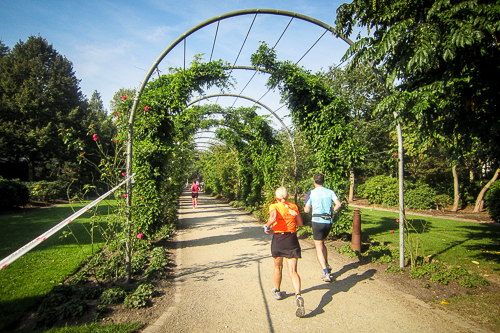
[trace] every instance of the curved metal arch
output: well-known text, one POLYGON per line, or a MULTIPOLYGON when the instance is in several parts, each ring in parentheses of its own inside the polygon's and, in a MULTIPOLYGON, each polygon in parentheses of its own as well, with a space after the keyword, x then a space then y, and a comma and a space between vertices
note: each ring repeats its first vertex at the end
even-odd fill
POLYGON ((297 201, 297 155, 295 146, 293 138, 288 128, 284 123, 280 117, 271 109, 264 104, 254 99, 247 96, 234 94, 215 94, 211 95, 204 96, 191 102, 187 104, 186 108, 202 100, 214 97, 222 96, 237 97, 249 100, 263 107, 269 111, 282 125, 284 129, 285 129, 290 140, 293 151, 294 159, 294 194, 295 204, 297 201))
MULTIPOLYGON (((143 80, 139 89, 136 94, 132 108, 130 112, 128 134, 126 167, 128 175, 132 173, 132 149, 133 123, 140 98, 147 82, 158 65, 168 53, 184 39, 195 32, 212 23, 225 19, 238 16, 252 14, 266 14, 293 17, 306 21, 324 28, 334 33, 333 28, 321 21, 308 16, 288 11, 269 9, 245 9, 231 12, 212 18, 202 22, 188 30, 169 45, 153 64, 143 80)), ((400 214, 400 221, 405 219, 404 205, 403 172, 404 174, 403 159, 404 153, 401 124, 402 123, 398 122, 397 129, 398 138, 399 166, 400 176, 399 174, 400 214)), ((404 267, 404 224, 400 224, 400 267, 404 267)), ((127 206, 131 206, 131 184, 127 183, 127 191, 128 195, 126 201, 127 206)), ((353 45, 353 42, 345 36, 338 36, 349 45, 353 45)), ((372 64, 373 70, 383 82, 383 77, 372 64)), ((398 112, 394 110, 394 115, 396 119, 399 117, 398 112)), ((131 216, 127 216, 127 225, 131 218, 131 216)))

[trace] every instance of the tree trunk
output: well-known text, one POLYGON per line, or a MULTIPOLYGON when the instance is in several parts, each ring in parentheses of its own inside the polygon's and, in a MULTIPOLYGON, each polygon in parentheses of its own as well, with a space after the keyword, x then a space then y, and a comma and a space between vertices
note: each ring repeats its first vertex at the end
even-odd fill
POLYGON ((32 159, 28 159, 28 180, 29 182, 33 182, 34 180, 34 163, 32 159))
POLYGON ((458 175, 456 170, 456 166, 455 164, 452 168, 452 170, 454 181, 454 204, 452 210, 452 211, 457 213, 460 200, 459 186, 459 182, 458 175))
POLYGON ((349 202, 353 201, 354 199, 354 194, 355 176, 354 171, 352 168, 350 171, 350 181, 349 198, 349 202))
POLYGON ((485 195, 490 186, 496 181, 499 176, 500 172, 500 168, 498 168, 495 173, 492 179, 485 185, 481 191, 478 196, 475 204, 474 213, 479 213, 482 208, 482 204, 485 195))

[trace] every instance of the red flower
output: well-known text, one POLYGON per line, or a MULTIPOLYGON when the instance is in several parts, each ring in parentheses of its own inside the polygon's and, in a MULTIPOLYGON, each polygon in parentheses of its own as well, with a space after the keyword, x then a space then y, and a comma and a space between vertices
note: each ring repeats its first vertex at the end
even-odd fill
POLYGON ((127 198, 125 197, 129 196, 125 193, 123 195, 123 197, 127 198))
POLYGON ((98 139, 98 138, 97 134, 95 134, 92 136, 94 141, 97 141, 98 139))
POLYGON ((117 139, 115 139, 114 142, 117 143, 117 139))
POLYGON ((147 106, 144 108, 146 112, 147 110, 148 112, 148 106, 147 106))
POLYGON ((393 153, 393 156, 397 157, 397 153, 393 153))
POLYGON ((125 176, 127 174, 124 172, 122 172, 122 176, 125 176))
POLYGON ((138 239, 142 239, 144 237, 143 233, 139 233, 137 236, 138 239))
POLYGON ((124 100, 126 100, 127 96, 125 95, 121 98, 124 100))
POLYGON ((396 222, 399 223, 399 219, 396 219, 396 222))
POLYGON ((396 230, 392 230, 393 235, 395 231, 396 230))
POLYGON ((143 198, 142 196, 140 200, 143 200, 143 198))
POLYGON ((118 114, 116 111, 114 114, 115 118, 118 114))

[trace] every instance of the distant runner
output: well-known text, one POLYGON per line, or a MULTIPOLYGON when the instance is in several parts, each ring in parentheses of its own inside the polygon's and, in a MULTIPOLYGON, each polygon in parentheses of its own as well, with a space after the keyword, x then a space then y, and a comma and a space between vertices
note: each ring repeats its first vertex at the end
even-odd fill
POLYGON ((192 193, 192 202, 193 208, 194 210, 197 206, 198 198, 198 190, 200 190, 200 186, 197 184, 197 180, 194 180, 192 185, 190 189, 192 193))

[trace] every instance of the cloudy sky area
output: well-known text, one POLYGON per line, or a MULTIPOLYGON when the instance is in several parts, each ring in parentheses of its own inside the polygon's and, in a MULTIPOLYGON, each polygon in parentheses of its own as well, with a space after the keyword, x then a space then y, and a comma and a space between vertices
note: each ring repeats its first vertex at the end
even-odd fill
MULTIPOLYGON (((11 48, 20 40, 25 41, 31 35, 44 37, 61 54, 72 62, 83 93, 89 99, 95 89, 100 93, 106 109, 115 92, 121 88, 138 88, 154 62, 171 43, 188 30, 202 22, 222 14, 242 9, 261 8, 285 10, 306 15, 333 26, 337 8, 345 1, 307 0, 268 1, 246 0, 210 0, 178 1, 167 0, 123 1, 89 0, 84 1, 66 0, 5 0, 0 3, 0 39, 11 48)), ((261 40, 273 46, 278 40, 290 21, 290 17, 263 14, 256 16, 253 26, 254 14, 225 19, 220 22, 212 58, 226 61, 238 65, 250 66, 250 55, 255 52, 261 40)), ((311 71, 316 72, 338 64, 348 47, 346 43, 327 32, 305 57, 306 52, 323 34, 325 29, 302 20, 294 19, 276 47, 278 59, 296 62, 303 57, 299 64, 311 71)), ((207 62, 210 58, 218 23, 214 23, 190 35, 186 41, 186 58, 183 43, 175 47, 158 66, 161 73, 167 73, 169 67, 187 67, 195 54, 203 54, 207 62)), ((258 100, 277 112, 289 125, 288 110, 281 104, 278 92, 266 93, 266 74, 257 74, 244 90, 243 95, 258 100)), ((252 71, 236 70, 232 73, 238 83, 232 93, 239 94, 253 75, 252 71)), ((217 103, 224 107, 250 106, 254 104, 246 100, 219 96, 217 103)), ((215 98, 202 103, 216 103, 215 98)), ((219 91, 207 91, 206 94, 213 94, 219 91)))

